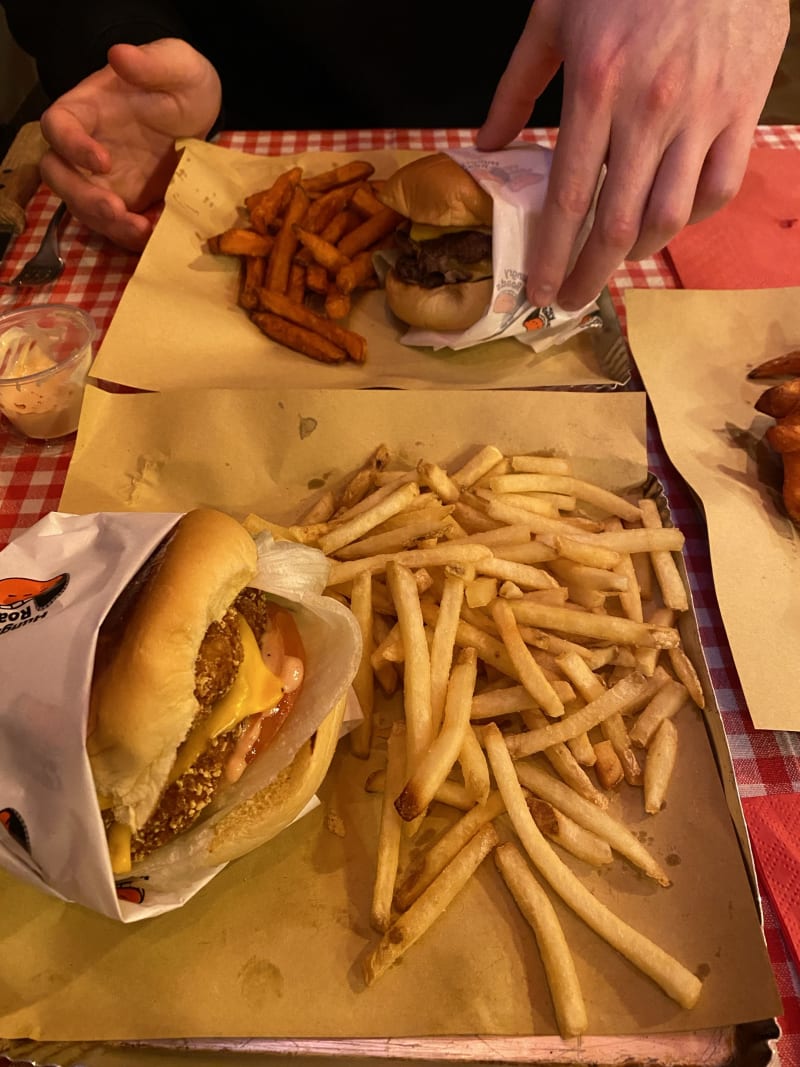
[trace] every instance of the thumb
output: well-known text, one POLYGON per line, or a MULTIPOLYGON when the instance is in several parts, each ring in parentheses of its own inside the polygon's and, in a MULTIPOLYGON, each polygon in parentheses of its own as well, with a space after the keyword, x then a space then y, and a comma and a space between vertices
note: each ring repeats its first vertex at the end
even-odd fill
POLYGON ((142 45, 116 44, 108 52, 108 63, 119 78, 133 86, 147 91, 177 91, 195 88, 211 78, 216 79, 216 73, 208 60, 185 41, 175 38, 164 38, 142 45))
POLYGON ((486 120, 478 132, 476 142, 478 148, 486 150, 497 149, 511 142, 528 123, 536 100, 561 66, 561 57, 553 42, 553 34, 545 18, 539 15, 540 3, 534 3, 527 22, 495 91, 486 120))

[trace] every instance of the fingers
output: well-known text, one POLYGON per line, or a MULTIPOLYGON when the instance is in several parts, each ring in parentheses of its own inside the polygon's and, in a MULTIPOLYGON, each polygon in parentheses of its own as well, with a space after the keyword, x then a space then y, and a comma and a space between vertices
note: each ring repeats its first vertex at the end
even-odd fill
POLYGON ((535 4, 522 34, 496 89, 485 121, 476 138, 477 147, 484 150, 493 150, 504 146, 514 139, 528 122, 535 102, 560 67, 561 60, 545 21, 538 13, 539 5, 535 4))
POLYGON ((42 180, 66 203, 71 215, 88 227, 125 249, 138 252, 143 249, 152 231, 152 224, 147 217, 129 211, 121 197, 109 189, 97 184, 67 163, 64 159, 51 150, 44 154, 41 164, 42 180))
MULTIPOLYGON (((587 95, 580 93, 569 93, 569 73, 565 71, 565 96, 561 127, 549 178, 547 195, 529 257, 527 290, 530 302, 536 306, 545 306, 561 300, 560 289, 569 269, 577 238, 592 204, 600 175, 607 154, 610 134, 610 106, 597 98, 595 111, 589 111, 587 95)), ((580 306, 589 302, 595 294, 591 294, 580 306)))
POLYGON ((713 142, 703 164, 689 221, 693 223, 710 216, 732 199, 741 185, 747 166, 752 145, 752 123, 742 122, 728 126, 713 142))
MULTIPOLYGON (((699 168, 699 160, 692 166, 691 157, 677 150, 665 158, 676 161, 677 166, 667 166, 658 203, 651 203, 651 191, 657 189, 663 148, 656 136, 650 136, 646 123, 621 123, 612 129, 608 151, 607 170, 589 235, 565 283, 558 288, 558 303, 567 310, 576 310, 590 302, 639 241, 650 247, 655 240, 660 248, 666 238, 674 234, 674 224, 682 225, 688 218, 699 168), (660 215, 666 209, 675 217, 667 219, 660 215)), ((588 170, 585 176, 586 185, 582 188, 580 205, 583 209, 597 182, 597 175, 588 170)), ((564 239, 578 234, 574 228, 564 239)))
POLYGON ((41 127, 45 139, 52 149, 74 166, 83 168, 91 173, 99 174, 106 173, 110 167, 110 156, 108 150, 91 136, 84 117, 79 117, 69 106, 56 102, 41 115, 41 127))

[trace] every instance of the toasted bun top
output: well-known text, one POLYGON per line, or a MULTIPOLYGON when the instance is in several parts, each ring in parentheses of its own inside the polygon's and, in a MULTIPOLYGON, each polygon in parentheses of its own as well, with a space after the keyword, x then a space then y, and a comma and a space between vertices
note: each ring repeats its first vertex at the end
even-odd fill
POLYGON ((416 222, 441 226, 492 226, 493 202, 491 196, 458 164, 444 152, 422 157, 398 169, 386 182, 380 194, 381 202, 416 222))
POLYGON ((90 732, 86 744, 98 794, 111 798, 117 819, 139 829, 153 811, 167 779, 178 748, 190 729, 199 705, 194 695, 195 663, 204 634, 212 621, 221 619, 237 595, 255 575, 257 552, 254 541, 238 521, 221 512, 200 508, 183 516, 155 557, 153 567, 137 597, 116 644, 96 667, 90 702, 90 732))
POLYGON ((429 289, 401 281, 394 272, 390 271, 385 278, 385 295, 388 306, 398 318, 409 325, 429 330, 444 331, 460 331, 468 328, 483 316, 491 299, 494 281, 490 278, 460 283, 450 283, 429 289))

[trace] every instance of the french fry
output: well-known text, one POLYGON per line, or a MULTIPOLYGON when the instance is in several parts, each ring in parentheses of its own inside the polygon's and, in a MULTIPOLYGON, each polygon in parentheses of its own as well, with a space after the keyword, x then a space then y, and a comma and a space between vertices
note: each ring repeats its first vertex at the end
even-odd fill
POLYGON ((321 335, 305 327, 300 326, 272 313, 255 311, 251 313, 251 319, 265 335, 285 346, 324 363, 340 363, 348 357, 346 351, 321 335))
MULTIPOLYGON (((583 798, 602 809, 608 808, 608 799, 605 793, 598 789, 573 754, 566 742, 558 742, 547 747, 542 754, 561 780, 583 798)), ((536 709, 522 711, 521 716, 526 727, 530 731, 539 730, 546 726, 548 722, 542 712, 536 709)))
POLYGON ((568 815, 577 823, 608 842, 612 849, 660 885, 667 888, 671 883, 669 877, 646 847, 622 822, 563 782, 554 777, 534 761, 523 760, 515 764, 516 775, 523 786, 568 815))
POLYGON ((447 865, 454 858, 481 827, 491 822, 504 811, 504 803, 498 791, 494 789, 483 803, 476 804, 464 814, 428 848, 415 858, 400 878, 394 896, 394 905, 398 911, 405 911, 434 880, 447 865))
POLYGON ((417 587, 410 569, 396 561, 390 561, 387 567, 387 579, 394 603, 402 638, 405 655, 404 682, 404 710, 407 734, 407 775, 413 775, 430 748, 433 737, 433 729, 431 711, 431 689, 430 658, 417 587))
POLYGON ((512 610, 518 621, 527 624, 570 634, 611 641, 619 644, 660 648, 676 647, 680 640, 677 631, 670 627, 661 627, 646 623, 637 623, 626 618, 582 612, 554 606, 537 604, 527 600, 513 601, 512 610))
POLYGON ((492 616, 497 626, 504 644, 515 667, 522 684, 550 718, 556 718, 564 715, 564 706, 525 643, 519 631, 516 619, 508 602, 498 599, 492 606, 492 616))
POLYGON ((367 985, 371 985, 415 943, 447 908, 460 891, 464 888, 482 862, 498 843, 499 839, 494 826, 490 823, 480 829, 415 902, 393 922, 376 947, 369 953, 364 962, 364 978, 367 985))
POLYGON ((648 747, 657 729, 664 720, 671 718, 682 708, 688 698, 688 691, 682 683, 672 680, 668 680, 657 690, 637 719, 630 732, 630 738, 633 744, 643 747, 648 747))
POLYGON ((477 803, 483 803, 489 795, 491 788, 491 780, 487 762, 482 747, 474 729, 468 725, 465 731, 461 748, 458 755, 458 762, 460 766, 465 788, 477 803))
POLYGON ((674 722, 670 719, 663 719, 658 727, 649 746, 644 774, 644 793, 645 811, 650 814, 658 813, 664 805, 668 786, 675 765, 677 754, 678 735, 674 722))
MULTIPOLYGON (((685 587, 671 552, 662 550, 651 552, 651 559, 655 575, 660 588, 665 606, 679 612, 688 610, 688 599, 685 587)), ((662 529, 662 524, 656 503, 651 499, 641 499, 639 505, 644 527, 653 530, 662 529)))
POLYGON ((372 900, 370 919, 372 927, 381 932, 389 928, 392 916, 392 901, 399 863, 402 832, 402 822, 395 809, 393 799, 402 784, 405 773, 405 725, 396 721, 392 727, 388 741, 387 759, 378 843, 376 869, 372 900))
POLYGON ((434 627, 433 638, 430 651, 431 667, 431 716, 434 730, 438 730, 443 716, 445 701, 455 645, 456 633, 460 617, 460 612, 464 597, 464 580, 459 576, 451 574, 445 576, 439 608, 434 627))
POLYGON ((530 811, 540 830, 564 849, 585 862, 593 866, 604 866, 613 862, 613 855, 609 843, 581 826, 559 811, 551 803, 530 795, 526 800, 530 811))
POLYGON ((539 729, 511 736, 506 739, 510 755, 517 759, 539 752, 558 742, 564 742, 571 738, 588 731, 614 713, 624 714, 645 698, 652 688, 652 681, 634 671, 608 689, 603 694, 580 710, 558 722, 552 723, 539 729))
POLYGON ((455 763, 464 742, 464 737, 469 727, 469 711, 475 684, 477 665, 477 656, 473 648, 461 652, 451 672, 446 697, 442 729, 411 769, 411 775, 394 805, 403 819, 411 821, 424 812, 432 801, 438 788, 445 779, 455 763))
POLYGON ((370 755, 373 725, 374 691, 374 680, 371 659, 373 639, 372 580, 371 575, 364 573, 354 580, 350 598, 350 609, 356 621, 361 635, 362 649, 358 667, 352 685, 363 715, 363 720, 350 734, 351 751, 361 758, 366 758, 370 755))
POLYGON ((525 850, 540 873, 570 908, 600 936, 654 981, 683 1008, 688 1009, 696 1005, 702 990, 702 982, 676 959, 616 916, 593 895, 555 854, 542 835, 529 812, 512 760, 502 736, 495 725, 491 724, 483 730, 488 755, 497 783, 515 830, 525 850))
POLYGON ((387 518, 402 511, 415 496, 419 495, 419 487, 414 482, 405 484, 387 496, 368 510, 361 513, 335 527, 320 540, 320 550, 329 555, 348 544, 356 540, 377 526, 387 518))
POLYGON ((594 767, 598 782, 604 790, 611 790, 616 789, 624 779, 624 775, 621 763, 610 741, 604 739, 595 743, 594 748, 596 760, 594 767))
MULTIPOLYGON (((474 798, 469 795, 462 784, 448 779, 437 790, 435 798, 437 802, 462 812, 469 812, 475 805, 474 798)), ((386 775, 385 770, 381 769, 370 773, 367 778, 364 790, 371 793, 384 792, 386 775)), ((398 789, 403 788, 400 782, 398 789)))
POLYGON ((678 680, 684 684, 691 699, 701 710, 705 708, 705 697, 700 680, 694 667, 689 658, 681 647, 669 649, 667 654, 672 668, 678 680))
POLYGON ((417 471, 421 484, 427 486, 442 500, 449 503, 457 501, 460 495, 460 490, 457 484, 449 477, 444 469, 437 464, 421 460, 417 465, 417 471))
POLYGON ((350 581, 362 570, 368 570, 372 573, 384 571, 388 563, 401 556, 408 567, 437 566, 462 563, 473 563, 492 551, 488 548, 478 544, 456 545, 445 543, 432 548, 413 549, 403 553, 380 554, 362 559, 332 564, 328 580, 330 586, 345 584, 350 581))
POLYGON ((486 445, 473 454, 464 464, 453 472, 451 476, 453 481, 461 489, 468 489, 478 481, 504 459, 503 453, 494 445, 486 445))
POLYGON ((533 930, 542 959, 560 1033, 565 1038, 579 1036, 588 1030, 588 1018, 572 955, 555 911, 547 895, 539 884, 516 846, 510 841, 497 846, 494 855, 496 865, 519 908, 533 930))
POLYGON ((551 492, 572 495, 610 514, 631 522, 641 522, 641 514, 638 507, 617 494, 604 489, 592 483, 566 475, 526 473, 513 473, 500 476, 491 480, 490 487, 495 493, 524 492, 551 492))
POLYGON ((301 304, 296 303, 282 293, 277 293, 265 288, 259 291, 259 303, 263 310, 279 316, 297 325, 310 330, 325 338, 344 351, 352 359, 357 362, 363 362, 366 357, 366 342, 363 337, 334 323, 301 304))

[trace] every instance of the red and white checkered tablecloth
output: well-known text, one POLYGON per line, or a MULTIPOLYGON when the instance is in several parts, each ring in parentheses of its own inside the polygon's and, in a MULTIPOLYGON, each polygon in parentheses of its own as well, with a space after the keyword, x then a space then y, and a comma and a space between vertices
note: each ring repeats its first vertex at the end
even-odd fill
MULTIPOLYGON (((744 797, 767 793, 800 792, 800 735, 753 730, 725 634, 715 596, 704 523, 687 487, 665 455, 652 414, 648 421, 649 467, 664 485, 676 523, 686 534, 685 556, 704 649, 726 732, 740 794, 744 797)), ((70 219, 61 233, 67 267, 59 280, 47 290, 16 293, 0 288, 0 311, 37 301, 77 303, 94 317, 102 337, 136 264, 136 257, 115 249, 70 219)), ((71 445, 23 445, 0 427, 0 546, 58 505, 71 453, 71 445)), ((244 151, 265 154, 331 150, 354 152, 385 147, 430 150, 472 144, 472 133, 462 130, 275 132, 241 132, 221 134, 218 143, 244 151)), ((793 966, 778 923, 767 898, 763 899, 764 931, 784 1007, 778 1050, 783 1067, 800 1067, 800 977, 793 966)), ((678 284, 666 257, 660 255, 638 263, 628 263, 615 274, 609 289, 624 328, 623 292, 627 288, 675 288, 678 284)), ((28 229, 13 245, 2 266, 2 277, 9 278, 36 249, 57 202, 49 191, 41 187, 28 207, 28 229)), ((800 126, 759 128, 754 143, 779 149, 800 150, 800 126)), ((553 143, 554 131, 534 130, 525 135, 541 143, 553 143)))

